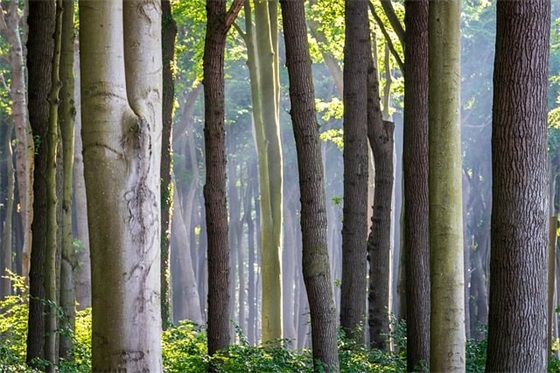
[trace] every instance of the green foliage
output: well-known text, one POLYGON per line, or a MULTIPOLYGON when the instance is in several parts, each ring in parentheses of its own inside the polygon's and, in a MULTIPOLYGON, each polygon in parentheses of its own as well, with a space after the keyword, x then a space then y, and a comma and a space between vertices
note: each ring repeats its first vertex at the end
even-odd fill
POLYGON ((179 324, 172 326, 163 332, 162 339, 163 361, 165 367, 165 371, 170 373, 193 372, 202 372, 207 371, 207 365, 208 363, 207 354, 206 333, 197 325, 188 321, 181 321, 179 324))
MULTIPOLYGON (((218 372, 269 373, 284 372, 314 372, 311 349, 293 350, 288 340, 282 340, 262 346, 251 346, 237 327, 238 343, 210 358, 207 354, 206 332, 201 326, 188 321, 183 321, 171 326, 162 334, 162 344, 164 371, 169 373, 192 372, 205 372, 211 362, 218 372)), ((34 372, 25 363, 28 309, 27 308, 27 290, 23 277, 9 274, 15 294, 0 301, 0 372, 34 372)), ((404 321, 393 320, 391 337, 394 351, 382 351, 368 348, 362 343, 346 338, 341 330, 339 334, 339 355, 341 372, 356 373, 406 372, 406 325, 404 321)), ((73 341, 72 359, 59 361, 56 368, 58 372, 70 373, 91 372, 91 308, 76 313, 76 328, 74 333, 68 327, 59 309, 57 313, 60 327, 57 332, 70 337, 73 341)), ((473 373, 484 372, 486 356, 487 340, 469 340, 466 347, 467 367, 466 372, 473 373)), ((552 356, 549 365, 549 372, 560 372, 560 360, 552 356)), ((553 344, 553 350, 559 350, 560 339, 553 344)), ((46 367, 50 364, 45 361, 39 361, 40 365, 46 367)), ((427 371, 425 364, 418 371, 427 371)), ((318 372, 323 371, 319 365, 318 372)))
POLYGON ((337 147, 338 149, 342 151, 343 147, 343 130, 341 129, 331 129, 326 131, 325 131, 320 134, 320 139, 323 141, 330 141, 334 143, 337 147))

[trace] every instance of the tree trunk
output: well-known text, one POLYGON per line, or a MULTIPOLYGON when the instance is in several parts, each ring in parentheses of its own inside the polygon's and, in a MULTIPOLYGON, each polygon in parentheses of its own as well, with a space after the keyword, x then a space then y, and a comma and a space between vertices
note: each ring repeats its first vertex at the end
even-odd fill
POLYGON ((33 190, 34 199, 33 204, 34 217, 32 224, 32 245, 29 277, 30 285, 29 289, 30 295, 26 362, 33 366, 37 365, 31 361, 37 358, 43 359, 45 355, 44 345, 45 319, 44 310, 45 288, 45 258, 47 247, 47 187, 46 176, 48 165, 47 150, 48 152, 47 137, 49 114, 49 95, 51 90, 52 76, 52 66, 54 50, 54 38, 56 6, 54 0, 30 0, 28 19, 29 35, 27 43, 28 97, 29 118, 35 144, 35 158, 33 190))
POLYGON ((547 319, 548 207, 547 122, 547 79, 549 55, 550 1, 499 1, 497 5, 497 25, 494 82, 492 148, 492 165, 493 169, 491 234, 490 291, 488 342, 486 370, 494 372, 517 371, 544 372, 547 368, 547 319))
POLYGON ((248 52, 248 65, 250 74, 256 142, 259 170, 259 181, 261 213, 261 272, 263 289, 262 308, 261 312, 263 341, 271 341, 282 337, 282 295, 281 272, 282 214, 282 158, 279 131, 279 94, 277 36, 278 31, 276 9, 278 5, 277 0, 268 1, 254 0, 255 23, 253 27, 249 3, 245 2, 246 29, 248 52))
POLYGON ((342 242, 343 263, 340 319, 342 328, 348 337, 364 341, 363 323, 365 315, 367 263, 367 204, 368 192, 367 188, 368 174, 367 113, 367 79, 368 57, 370 53, 369 45, 368 4, 366 0, 345 0, 345 14, 344 79, 344 134, 343 138, 344 144, 343 156, 344 160, 344 196, 342 242))
POLYGON ((162 119, 163 126, 162 131, 162 155, 160 168, 161 182, 161 255, 161 309, 162 325, 164 329, 172 322, 171 287, 170 256, 171 222, 171 213, 173 201, 173 186, 171 177, 172 169, 172 134, 173 120, 174 86, 173 70, 175 45, 177 26, 172 16, 171 9, 171 4, 169 0, 161 0, 162 12, 162 47, 163 67, 162 76, 163 80, 162 119))
MULTIPOLYGON (((72 203, 75 131, 75 116, 76 112, 74 104, 75 100, 74 79, 74 45, 75 41, 74 20, 74 0, 63 0, 61 53, 60 60, 60 80, 62 84, 60 95, 61 103, 59 109, 59 121, 62 144, 63 168, 62 218, 61 227, 62 235, 60 287, 60 305, 64 311, 66 325, 72 332, 75 328, 75 306, 76 300, 74 280, 74 270, 76 266, 76 261, 74 250, 72 223, 72 203)), ((71 359, 72 338, 61 333, 59 356, 67 360, 71 359)))
POLYGON ((75 230, 76 239, 79 243, 75 256, 76 265, 75 272, 75 288, 77 308, 81 310, 91 306, 91 270, 90 251, 87 206, 86 193, 84 176, 83 151, 81 131, 81 102, 79 68, 79 55, 75 47, 75 97, 77 98, 75 102, 76 115, 75 120, 75 141, 73 181, 74 183, 74 201, 73 205, 74 211, 73 216, 75 223, 75 230))
POLYGON ((456 0, 443 1, 431 0, 429 7, 429 214, 431 301, 430 328, 430 370, 437 372, 465 372, 464 279, 464 267, 462 209, 462 182, 460 120, 459 116, 460 102, 460 22, 460 2, 456 0))
MULTIPOLYGON (((203 68, 204 73, 205 121, 204 133, 205 137, 206 180, 204 190, 208 247, 208 352, 211 357, 215 352, 228 346, 230 342, 229 323, 229 261, 228 232, 226 192, 226 162, 224 116, 224 53, 227 33, 243 4, 242 0, 235 0, 226 14, 226 0, 207 0, 206 8, 207 12, 207 26, 204 50, 203 68)), ((217 368, 211 364, 208 371, 213 371, 217 368)))
POLYGON ((404 242, 406 301, 407 339, 407 371, 418 371, 420 362, 430 362, 430 304, 429 231, 428 176, 428 10, 428 0, 405 0, 405 40, 404 51, 405 55, 404 68, 405 87, 404 104, 403 165, 404 200, 404 242))
POLYGON ((0 285, 0 299, 12 294, 12 288, 11 283, 8 272, 13 270, 12 255, 13 257, 13 239, 14 201, 15 193, 14 195, 15 173, 13 163, 13 152, 11 143, 14 126, 14 121, 10 120, 6 126, 3 149, 5 153, 3 161, 6 165, 6 196, 5 213, 2 234, 1 233, 2 240, 0 246, 0 251, 2 254, 0 272, 0 285))
POLYGON ((371 347, 382 350, 387 349, 389 345, 390 320, 391 254, 391 224, 393 184, 394 179, 393 170, 394 123, 387 121, 383 122, 379 98, 379 83, 373 57, 369 53, 367 81, 368 85, 368 98, 367 109, 368 137, 375 162, 375 187, 371 230, 369 236, 367 245, 369 264, 368 320, 369 326, 369 341, 371 347))
POLYGON ((291 113, 298 157, 298 165, 301 200, 301 220, 304 281, 310 306, 313 356, 315 371, 339 372, 337 341, 337 330, 336 309, 333 295, 327 241, 327 223, 323 168, 318 126, 315 114, 315 99, 303 0, 297 1, 281 0, 286 50, 286 64, 289 75, 291 113))
POLYGON ((191 240, 188 232, 192 227, 186 224, 183 217, 183 213, 180 209, 181 205, 181 198, 176 194, 176 203, 174 209, 172 224, 172 230, 174 233, 174 239, 172 239, 172 244, 173 250, 180 253, 178 260, 179 264, 178 271, 175 276, 181 280, 179 290, 174 293, 180 297, 181 301, 176 306, 177 311, 174 315, 178 320, 182 320, 186 319, 201 324, 203 321, 201 310, 196 278, 194 272, 192 258, 188 249, 188 244, 191 240))
POLYGON ((91 246, 93 319, 92 334, 92 371, 161 371, 160 250, 160 166, 162 118, 161 99, 162 85, 161 28, 161 11, 158 2, 123 1, 105 2, 86 0, 80 2, 80 35, 83 113, 83 126, 82 131, 91 246))
POLYGON ((19 212, 17 216, 21 216, 21 221, 23 228, 23 245, 21 249, 23 256, 21 273, 27 277, 29 272, 31 245, 31 225, 33 214, 32 206, 33 200, 32 179, 34 150, 33 141, 28 123, 28 114, 25 81, 25 72, 24 53, 20 35, 21 29, 20 23, 22 18, 18 6, 19 2, 14 0, 9 2, 0 22, 0 32, 10 46, 8 60, 11 75, 10 90, 12 117, 17 141, 15 147, 15 168, 17 187, 19 199, 19 212))

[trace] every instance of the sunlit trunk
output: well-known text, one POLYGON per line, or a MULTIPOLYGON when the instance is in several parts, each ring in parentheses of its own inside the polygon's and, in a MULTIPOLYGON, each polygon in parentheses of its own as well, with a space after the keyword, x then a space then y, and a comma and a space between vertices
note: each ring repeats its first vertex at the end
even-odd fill
POLYGON ((162 116, 161 10, 158 2, 123 1, 103 2, 86 0, 80 2, 80 41, 82 84, 82 135, 92 263, 92 300, 93 306, 92 371, 113 371, 119 369, 130 371, 161 371, 160 250, 160 167, 162 116))

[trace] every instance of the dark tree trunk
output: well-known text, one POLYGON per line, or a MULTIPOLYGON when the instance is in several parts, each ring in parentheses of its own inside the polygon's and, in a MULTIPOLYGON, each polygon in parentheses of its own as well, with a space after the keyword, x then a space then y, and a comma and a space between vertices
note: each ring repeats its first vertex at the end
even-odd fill
POLYGON ((371 347, 383 350, 388 349, 389 339, 390 312, 391 262, 391 231, 392 197, 394 180, 393 159, 394 133, 394 123, 387 121, 383 121, 382 116, 379 95, 379 84, 373 56, 370 54, 367 80, 368 84, 368 102, 367 106, 368 118, 368 137, 375 163, 375 184, 371 231, 368 238, 369 279, 368 306, 369 340, 371 347))
MULTIPOLYGON (((243 1, 235 0, 230 10, 226 13, 226 0, 207 0, 206 8, 207 12, 207 26, 203 62, 204 78, 205 122, 204 133, 205 137, 206 181, 204 188, 208 249, 208 352, 211 357, 216 351, 226 348, 230 343, 229 320, 229 258, 228 235, 228 221, 226 195, 226 163, 224 113, 224 57, 226 37, 227 33, 243 4, 243 1)), ((214 371, 215 367, 210 365, 209 370, 214 371)))
POLYGON ((492 190, 490 293, 487 371, 496 372, 516 371, 545 372, 547 367, 547 318, 548 208, 547 123, 547 79, 549 55, 550 1, 498 1, 497 6, 497 25, 494 82, 492 149, 493 183, 492 190))
POLYGON ((428 0, 406 0, 405 5, 405 19, 406 36, 404 66, 405 87, 404 108, 404 131, 403 164, 404 192, 404 238, 406 285, 407 360, 407 371, 415 371, 421 361, 430 362, 430 251, 428 235, 428 68, 428 0))
POLYGON ((35 0, 29 0, 28 24, 29 34, 27 44, 28 96, 29 117, 35 144, 35 158, 33 192, 34 196, 33 208, 34 212, 34 218, 32 224, 32 246, 30 272, 30 291, 29 317, 26 361, 31 364, 34 358, 44 358, 44 341, 45 319, 43 302, 45 298, 44 275, 45 258, 47 243, 47 185, 45 176, 47 172, 48 163, 47 152, 47 138, 49 111, 50 106, 48 99, 51 90, 52 66, 54 50, 54 38, 56 6, 55 1, 35 0))
MULTIPOLYGON (((337 372, 339 368, 337 344, 337 330, 336 309, 332 289, 332 283, 327 243, 327 224, 323 168, 318 126, 315 114, 315 95, 314 91, 303 0, 280 0, 284 27, 286 54, 286 65, 288 69, 291 105, 291 113, 298 157, 298 165, 301 200, 301 225, 303 245, 303 272, 310 308, 313 358, 316 363, 322 363, 328 371, 337 372)), ((320 372, 320 367, 315 364, 315 370, 320 372)))
POLYGON ((367 188, 368 176, 367 111, 367 73, 369 49, 368 2, 364 0, 345 0, 345 20, 346 24, 344 54, 344 92, 343 96, 344 110, 344 197, 342 239, 342 252, 343 258, 340 323, 347 336, 364 341, 363 324, 365 313, 367 265, 367 204, 368 192, 367 188))
POLYGON ((428 193, 428 29, 428 0, 406 0, 405 5, 405 24, 406 32, 404 74, 405 79, 403 161, 404 205, 404 232, 407 338, 407 371, 418 370, 420 361, 429 362, 430 332, 430 286, 429 253, 429 216, 428 193))
POLYGON ((163 118, 162 139, 162 152, 160 169, 161 179, 161 298, 161 309, 162 325, 165 330, 172 320, 171 294, 170 251, 171 219, 171 213, 173 197, 173 191, 171 175, 172 168, 171 163, 174 91, 173 66, 174 60, 175 40, 177 32, 177 27, 171 12, 171 5, 169 0, 162 0, 161 4, 162 12, 162 28, 163 88, 162 111, 163 118))

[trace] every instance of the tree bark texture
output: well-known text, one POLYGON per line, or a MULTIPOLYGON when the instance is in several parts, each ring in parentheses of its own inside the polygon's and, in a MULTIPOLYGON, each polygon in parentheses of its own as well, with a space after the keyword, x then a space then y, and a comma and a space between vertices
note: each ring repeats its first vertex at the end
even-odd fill
POLYGON ((498 372, 514 371, 525 372, 544 372, 547 368, 547 260, 549 202, 547 152, 547 80, 549 53, 550 2, 539 0, 535 1, 499 1, 497 5, 497 26, 494 77, 492 152, 493 179, 492 194, 490 292, 487 371, 498 372))
POLYGON ((411 372, 418 370, 420 361, 429 362, 430 334, 429 327, 430 323, 429 214, 428 191, 428 6, 428 0, 406 0, 405 5, 405 39, 404 52, 405 56, 404 67, 405 91, 404 102, 403 165, 404 200, 404 241, 407 336, 407 370, 411 372))
MULTIPOLYGON (((226 13, 226 0, 207 0, 206 6, 207 16, 207 24, 203 62, 204 78, 205 118, 204 135, 205 139, 206 181, 204 188, 208 249, 208 352, 211 357, 215 352, 228 346, 230 341, 229 324, 229 258, 227 209, 226 192, 226 166, 224 112, 224 59, 226 35, 243 4, 242 0, 235 0, 230 9, 226 13)), ((210 365, 208 370, 212 371, 216 368, 210 365)))
POLYGON ((367 244, 369 267, 368 318, 370 346, 377 349, 384 350, 389 348, 390 317, 391 309, 390 301, 391 275, 391 235, 392 199, 394 179, 393 160, 394 134, 394 123, 382 119, 377 71, 371 52, 368 59, 367 89, 367 109, 368 137, 375 164, 374 193, 373 210, 371 218, 372 225, 367 244))
POLYGON ((465 372, 465 337, 464 266, 462 208, 462 178, 460 120, 460 0, 431 0, 429 6, 429 218, 431 301, 430 330, 430 369, 435 372, 465 372))
POLYGON ((337 321, 336 308, 333 295, 327 241, 327 220, 324 183, 324 174, 319 136, 319 130, 315 110, 315 98, 303 0, 281 0, 286 52, 286 64, 289 74, 291 113, 298 157, 298 165, 301 200, 301 225, 303 245, 303 258, 302 263, 304 280, 309 302, 312 333, 312 348, 316 371, 321 371, 319 363, 329 372, 338 372, 339 368, 337 341, 337 321))
POLYGON ((85 0, 80 2, 80 40, 82 87, 83 152, 87 193, 92 266, 92 295, 93 317, 92 344, 92 371, 133 371, 160 372, 162 368, 161 346, 160 275, 160 163, 162 127, 162 103, 161 11, 159 2, 138 0, 105 2, 85 0))
POLYGON ((29 279, 30 293, 27 346, 27 362, 31 363, 34 358, 44 358, 44 337, 45 325, 44 306, 43 302, 45 298, 44 275, 45 258, 47 245, 47 187, 46 176, 48 164, 47 150, 47 138, 49 111, 49 96, 51 88, 52 68, 54 49, 54 38, 56 6, 54 0, 29 0, 28 24, 29 32, 27 43, 28 96, 29 117, 35 145, 35 154, 33 186, 33 193, 34 197, 33 206, 34 216, 32 224, 32 243, 29 279))
POLYGON ((369 50, 368 5, 366 0, 345 0, 345 16, 344 77, 344 133, 343 137, 344 145, 343 155, 344 163, 344 197, 342 239, 342 279, 340 320, 341 326, 348 337, 355 337, 359 340, 363 340, 364 336, 363 330, 365 313, 367 265, 367 209, 368 192, 367 188, 368 174, 367 113, 367 74, 369 50))

